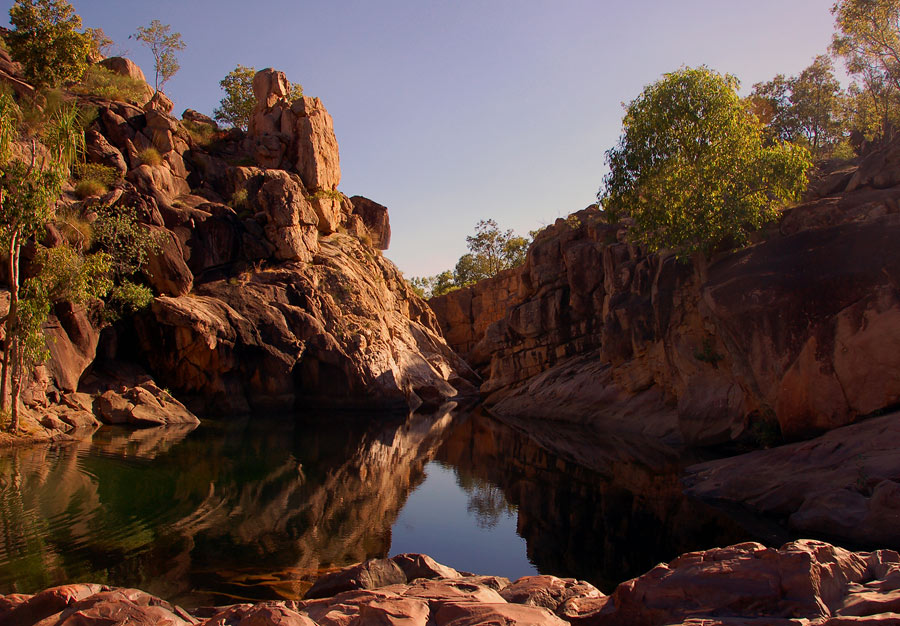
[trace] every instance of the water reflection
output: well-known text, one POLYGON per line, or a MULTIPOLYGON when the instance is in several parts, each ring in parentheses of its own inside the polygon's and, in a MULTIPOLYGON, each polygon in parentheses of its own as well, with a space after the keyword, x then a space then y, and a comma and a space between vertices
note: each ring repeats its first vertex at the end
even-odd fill
POLYGON ((300 597, 315 577, 328 568, 403 551, 422 551, 461 569, 515 577, 536 571, 589 579, 607 588, 683 551, 748 539, 747 534, 720 514, 682 499, 677 478, 680 467, 673 452, 654 444, 541 424, 503 424, 485 417, 444 413, 389 422, 374 416, 309 415, 297 420, 252 420, 239 423, 205 424, 195 431, 100 429, 91 440, 70 445, 37 447, 0 452, 0 593, 25 592, 73 580, 139 587, 187 606, 250 599, 300 597))

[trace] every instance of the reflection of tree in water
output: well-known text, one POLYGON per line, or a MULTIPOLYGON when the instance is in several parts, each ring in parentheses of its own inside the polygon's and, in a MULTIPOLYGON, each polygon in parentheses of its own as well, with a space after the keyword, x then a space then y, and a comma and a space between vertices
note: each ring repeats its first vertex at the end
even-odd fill
POLYGON ((503 515, 513 515, 516 511, 516 507, 508 502, 502 490, 494 484, 460 468, 453 468, 456 474, 456 482, 468 495, 467 511, 475 517, 476 525, 482 529, 488 529, 496 527, 503 515))

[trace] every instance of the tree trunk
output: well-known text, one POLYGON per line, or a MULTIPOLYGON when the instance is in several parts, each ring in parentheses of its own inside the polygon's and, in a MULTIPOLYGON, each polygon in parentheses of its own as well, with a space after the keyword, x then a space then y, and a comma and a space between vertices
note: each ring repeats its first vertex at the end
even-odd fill
MULTIPOLYGON (((11 409, 9 396, 7 392, 10 370, 11 358, 16 350, 16 333, 17 311, 19 288, 19 256, 18 233, 14 231, 11 237, 8 253, 9 259, 10 304, 6 322, 6 344, 2 364, 0 368, 0 406, 4 412, 11 409)), ((14 431, 18 428, 18 422, 15 418, 9 427, 14 431)), ((11 411, 15 411, 15 403, 13 403, 11 411)))

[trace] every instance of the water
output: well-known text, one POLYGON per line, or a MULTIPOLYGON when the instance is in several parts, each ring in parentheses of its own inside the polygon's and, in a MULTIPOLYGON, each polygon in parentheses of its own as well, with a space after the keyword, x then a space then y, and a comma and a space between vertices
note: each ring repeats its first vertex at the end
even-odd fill
POLYGON ((750 539, 749 533, 720 513, 682 497, 678 478, 682 461, 658 444, 545 424, 501 423, 483 416, 442 414, 397 421, 374 416, 309 415, 297 420, 264 420, 205 424, 197 429, 100 430, 87 442, 0 451, 0 593, 28 592, 74 580, 138 587, 184 605, 223 604, 241 600, 299 598, 321 573, 364 559, 421 551, 459 570, 516 578, 537 572, 588 579, 605 590, 683 552, 750 539))

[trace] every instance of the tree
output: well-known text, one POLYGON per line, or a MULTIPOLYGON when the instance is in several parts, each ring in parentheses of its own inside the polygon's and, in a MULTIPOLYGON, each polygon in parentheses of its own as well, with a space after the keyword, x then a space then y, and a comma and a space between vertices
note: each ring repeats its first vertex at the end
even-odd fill
POLYGON ((834 76, 832 60, 827 56, 821 55, 816 57, 812 64, 790 81, 792 113, 798 131, 803 137, 814 155, 819 156, 829 151, 843 137, 842 114, 844 95, 839 82, 834 76))
POLYGON ((844 58, 848 71, 856 76, 861 83, 857 90, 868 92, 869 96, 877 101, 874 108, 881 113, 881 136, 888 139, 892 132, 892 127, 898 117, 900 94, 900 0, 838 0, 832 8, 832 13, 835 17, 836 31, 832 38, 831 51, 844 58))
POLYGON ((771 81, 754 85, 753 90, 748 99, 749 108, 763 124, 767 142, 771 144, 780 141, 787 141, 806 144, 816 157, 827 156, 844 137, 846 96, 834 75, 831 58, 821 54, 797 76, 787 78, 779 74, 771 81))
POLYGON ((180 33, 171 33, 171 25, 163 24, 158 20, 153 20, 148 27, 139 27, 133 37, 149 47, 154 57, 155 81, 154 85, 156 91, 160 91, 161 87, 176 74, 180 67, 174 52, 183 50, 185 46, 180 33))
POLYGON ((455 273, 456 283, 461 286, 468 285, 520 264, 524 261, 529 241, 523 237, 515 236, 512 230, 501 231, 494 219, 480 220, 476 226, 474 235, 466 237, 469 253, 460 258, 457 264, 455 273))
POLYGON ((80 79, 88 65, 88 55, 91 50, 92 43, 89 35, 77 32, 83 23, 67 0, 16 0, 9 11, 10 23, 16 28, 5 37, 12 56, 22 64, 26 78, 39 85, 55 87, 67 82, 80 79))
POLYGON ((766 139, 770 144, 779 141, 792 141, 796 134, 796 122, 792 114, 790 98, 791 87, 790 82, 782 73, 774 77, 771 81, 755 84, 748 99, 748 105, 750 110, 760 121, 764 125, 766 139))
MULTIPOLYGON (((214 110, 214 117, 218 121, 243 130, 247 130, 256 100, 253 91, 252 82, 256 72, 254 67, 246 67, 239 64, 219 82, 226 95, 220 102, 220 106, 214 110)), ((289 99, 293 101, 302 97, 303 92, 301 83, 290 83, 289 99)))
POLYGON ((26 161, 12 158, 10 144, 18 135, 17 126, 18 112, 14 102, 7 94, 0 94, 0 199, 0 240, 7 254, 10 303, 6 319, 6 343, 0 375, 0 401, 4 410, 10 409, 7 387, 11 375, 12 399, 12 429, 18 426, 17 403, 23 368, 34 344, 35 320, 40 321, 40 311, 49 310, 36 283, 29 285, 25 293, 29 297, 22 300, 20 317, 20 275, 19 260, 22 246, 42 230, 51 215, 64 183, 69 175, 69 167, 84 148, 84 138, 77 109, 74 105, 59 108, 45 125, 42 139, 47 151, 39 151, 36 139, 31 139, 30 158, 26 161))
POLYGON ((633 239, 653 250, 668 248, 682 254, 707 253, 726 240, 744 244, 749 232, 774 217, 776 204, 795 201, 806 187, 805 173, 810 164, 808 151, 792 144, 779 142, 767 147, 763 144, 761 125, 737 94, 738 81, 733 76, 723 76, 705 67, 680 69, 651 84, 627 106, 619 144, 605 153, 610 172, 605 176, 598 197, 611 219, 632 218, 634 225, 630 232, 633 239))

